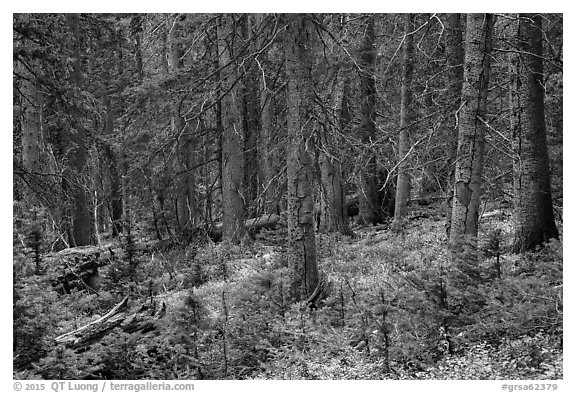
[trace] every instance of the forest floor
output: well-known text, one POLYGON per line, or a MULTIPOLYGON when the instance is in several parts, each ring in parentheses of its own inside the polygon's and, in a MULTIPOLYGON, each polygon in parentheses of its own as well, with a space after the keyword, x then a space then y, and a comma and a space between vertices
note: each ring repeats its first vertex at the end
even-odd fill
POLYGON ((213 243, 138 254, 132 267, 127 268, 122 256, 100 269, 101 284, 95 294, 80 289, 64 294, 49 290, 50 275, 25 275, 27 263, 24 257, 15 279, 19 317, 15 319, 15 330, 21 344, 15 355, 15 369, 17 378, 210 379, 562 379, 562 243, 554 242, 532 254, 512 255, 504 250, 512 231, 509 212, 494 207, 485 211, 480 223, 479 251, 464 250, 456 255, 448 252, 445 243, 445 222, 437 206, 424 207, 408 221, 402 234, 393 233, 384 227, 355 228, 356 238, 318 234, 319 269, 326 275, 330 290, 317 309, 311 310, 305 302, 289 302, 289 275, 286 252, 281 243, 282 229, 258 234, 256 241, 238 247, 213 243), (114 330, 82 352, 54 344, 54 338, 101 317, 127 294, 133 303, 166 304, 166 314, 151 331, 132 333, 114 330))

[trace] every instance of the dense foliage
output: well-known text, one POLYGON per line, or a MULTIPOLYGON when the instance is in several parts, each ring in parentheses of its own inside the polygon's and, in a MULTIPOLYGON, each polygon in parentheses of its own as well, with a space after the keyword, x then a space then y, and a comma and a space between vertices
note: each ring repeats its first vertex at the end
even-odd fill
POLYGON ((13 14, 13 276, 14 376, 22 379, 562 379, 563 311, 563 112, 563 16, 559 14, 35 14, 13 14), (96 332, 81 345, 61 338, 90 331, 96 332))
MULTIPOLYGON (((16 273, 15 334, 18 345, 15 362, 17 378, 199 379, 253 379, 264 378, 287 379, 562 379, 562 244, 554 242, 534 253, 514 255, 503 252, 497 259, 489 244, 494 232, 487 229, 482 235, 486 245, 480 252, 470 251, 459 254, 457 267, 448 265, 441 216, 413 221, 403 239, 379 230, 360 230, 356 240, 344 240, 329 236, 321 237, 322 268, 331 280, 331 291, 318 310, 310 310, 305 302, 293 304, 289 300, 289 276, 283 249, 260 240, 248 248, 209 244, 140 257, 137 274, 129 279, 118 270, 124 261, 115 261, 103 271, 103 285, 98 294, 88 294, 83 291, 61 296, 54 292, 46 276, 34 274, 33 258, 17 257, 16 273), (78 353, 54 344, 53 337, 98 318, 120 299, 129 285, 135 301, 167 303, 169 312, 156 332, 145 334, 110 333, 87 351, 78 353)), ((498 217, 485 223, 487 228, 506 227, 498 217)))

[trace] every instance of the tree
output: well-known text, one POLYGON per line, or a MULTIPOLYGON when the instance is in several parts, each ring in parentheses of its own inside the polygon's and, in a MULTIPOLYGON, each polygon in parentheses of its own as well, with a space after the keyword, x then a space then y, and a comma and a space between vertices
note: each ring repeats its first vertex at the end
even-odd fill
POLYGON ((244 219, 244 204, 241 193, 244 176, 244 122, 242 114, 243 101, 242 96, 242 88, 237 61, 238 56, 237 49, 241 38, 237 36, 240 31, 237 25, 236 16, 231 14, 221 15, 218 27, 219 61, 222 85, 221 90, 224 94, 221 104, 222 140, 222 198, 223 220, 223 240, 238 243, 245 236, 244 219))
MULTIPOLYGON (((87 157, 85 136, 86 132, 79 118, 79 114, 77 113, 72 118, 68 134, 69 142, 65 148, 70 149, 69 163, 69 171, 65 172, 66 182, 66 188, 70 189, 72 196, 72 229, 70 239, 70 243, 76 246, 86 245, 90 244, 90 216, 87 196, 84 187, 83 174, 86 163, 87 157)), ((80 48, 81 42, 79 19, 79 15, 75 14, 68 14, 67 19, 70 31, 71 39, 71 47, 72 69, 70 73, 70 82, 77 95, 81 88, 81 65, 80 61, 81 53, 80 48)))
POLYGON ((410 128, 414 121, 414 116, 412 106, 413 97, 412 86, 413 73, 414 69, 413 64, 413 49, 414 17, 413 13, 404 15, 404 35, 402 69, 401 101, 400 118, 400 127, 398 147, 398 170, 394 216, 393 229, 398 230, 402 228, 407 209, 407 205, 410 198, 410 175, 407 171, 408 167, 408 156, 410 153, 410 128))
MULTIPOLYGON (((463 68, 464 56, 461 20, 461 14, 457 13, 451 13, 446 16, 446 28, 447 32, 446 41, 446 57, 448 69, 447 85, 449 105, 451 115, 446 125, 447 151, 448 160, 447 165, 446 189, 449 194, 448 201, 452 200, 454 181, 454 169, 456 161, 458 142, 458 111, 461 104, 461 100, 464 66, 463 68)), ((451 214, 446 214, 446 226, 450 229, 451 218, 451 214)))
POLYGON ((360 170, 358 187, 359 193, 359 223, 363 225, 372 225, 382 221, 382 216, 378 198, 378 181, 376 159, 371 145, 375 142, 376 132, 375 113, 376 97, 376 48, 375 15, 370 15, 367 19, 362 46, 360 50, 361 82, 361 101, 360 105, 361 119, 359 130, 360 141, 370 148, 364 149, 360 170))
POLYGON ((314 125, 313 112, 313 86, 311 73, 314 62, 314 45, 316 34, 311 16, 300 14, 291 14, 286 17, 287 25, 285 48, 287 88, 287 112, 289 144, 287 153, 288 213, 288 241, 290 249, 291 291, 292 297, 298 301, 309 297, 317 287, 319 280, 316 251, 314 224, 313 177, 312 143, 311 139, 314 125))
MULTIPOLYGON (((337 152, 335 137, 329 133, 334 130, 325 130, 321 136, 321 146, 319 154, 319 161, 322 191, 322 217, 320 223, 322 231, 331 232, 338 232, 345 235, 349 235, 353 234, 348 224, 348 219, 345 207, 345 198, 342 180, 342 171, 341 158, 337 152)), ((342 95, 335 96, 335 109, 341 108, 341 99, 342 95)), ((344 80, 335 82, 341 86, 337 86, 336 89, 343 89, 344 80)), ((340 123, 339 118, 332 121, 340 123)), ((340 129, 337 125, 332 127, 340 129)))
MULTIPOLYGON (((181 234, 185 239, 192 230, 199 213, 196 188, 195 171, 196 156, 193 144, 192 128, 185 120, 181 113, 182 99, 180 95, 176 93, 171 102, 171 129, 177 139, 178 161, 178 174, 176 178, 177 198, 177 222, 181 234)), ((167 66, 170 77, 178 78, 178 72, 182 69, 183 63, 182 45, 178 35, 182 16, 177 15, 168 17, 167 22, 167 66)))
MULTIPOLYGON (((461 104, 461 99, 464 67, 463 66, 464 58, 461 21, 461 14, 457 13, 451 13, 446 16, 446 29, 447 33, 446 42, 446 57, 448 70, 447 85, 449 105, 451 114, 446 131, 449 162, 448 160, 448 164, 451 170, 455 162, 458 142, 458 131, 457 112, 461 104)), ((448 188, 451 192, 454 179, 454 172, 450 170, 447 180, 448 188)))
MULTIPOLYGON (((259 90, 258 69, 254 66, 253 61, 247 61, 243 63, 242 78, 244 100, 243 113, 245 134, 244 141, 244 149, 245 165, 243 185, 243 194, 247 212, 246 217, 251 218, 255 217, 258 210, 256 204, 258 192, 258 156, 257 152, 258 142, 258 138, 261 128, 258 96, 259 90)), ((241 25, 243 39, 248 42, 250 54, 257 52, 257 30, 261 23, 258 23, 253 15, 244 14, 241 18, 241 25)))
POLYGON ((464 104, 459 114, 458 141, 458 147, 455 174, 455 181, 451 220, 450 237, 449 241, 453 246, 462 242, 465 236, 476 238, 478 231, 478 218, 481 192, 483 165, 485 125, 492 41, 492 34, 494 17, 490 14, 467 14, 464 68, 464 81, 462 91, 462 100, 464 104))
MULTIPOLYGON (((339 143, 339 136, 349 121, 349 111, 345 107, 345 89, 350 80, 348 80, 346 63, 336 54, 339 48, 332 48, 333 54, 330 59, 335 63, 330 66, 332 72, 328 72, 332 80, 327 83, 330 87, 323 96, 322 103, 323 122, 319 136, 320 146, 318 156, 322 191, 321 196, 322 205, 321 209, 320 230, 327 232, 338 232, 345 235, 353 235, 348 223, 348 219, 345 207, 345 198, 342 179, 343 175, 342 163, 343 159, 342 148, 339 143)), ((347 46, 345 29, 346 17, 345 15, 339 23, 340 36, 344 36, 342 46, 347 46)))
MULTIPOLYGON (((39 78, 31 72, 19 61, 17 67, 18 73, 21 77, 19 88, 19 100, 21 111, 21 115, 19 120, 21 135, 21 156, 23 169, 27 172, 27 178, 32 179, 39 174, 41 170, 40 163, 40 146, 43 127, 42 120, 42 115, 43 97, 40 89, 39 78)), ((33 204, 34 196, 34 189, 27 189, 25 193, 27 202, 33 204)))
POLYGON ((537 14, 519 14, 513 41, 516 45, 511 56, 511 124, 514 152, 514 192, 516 228, 513 250, 517 252, 529 251, 553 238, 558 238, 559 234, 555 223, 552 202, 549 165, 544 108, 544 96, 542 34, 542 16, 537 14))
POLYGON ((114 71, 121 71, 120 59, 122 58, 122 42, 121 35, 114 28, 110 41, 112 64, 118 63, 118 67, 108 67, 105 72, 107 76, 103 104, 106 114, 104 132, 102 142, 105 157, 107 161, 110 181, 110 210, 112 222, 112 236, 116 237, 123 231, 123 227, 122 223, 124 207, 122 184, 122 169, 120 160, 121 154, 115 149, 114 144, 106 139, 114 137, 114 132, 117 120, 117 116, 119 111, 113 101, 118 97, 112 97, 111 91, 113 90, 114 71))
MULTIPOLYGON (((275 198, 275 189, 277 185, 274 155, 274 135, 277 134, 274 124, 274 116, 273 103, 275 99, 270 84, 271 81, 267 78, 265 64, 269 62, 268 52, 266 51, 260 55, 260 61, 262 64, 262 71, 259 75, 258 81, 261 93, 259 102, 260 124, 259 131, 257 152, 259 165, 259 176, 260 194, 263 199, 262 207, 263 213, 268 214, 275 213, 279 207, 279 203, 275 198)), ((256 17, 258 21, 257 23, 262 24, 264 16, 259 13, 256 17)), ((257 44, 262 45, 260 36, 257 44)))
MULTIPOLYGON (((118 154, 111 145, 110 143, 105 143, 104 146, 105 153, 108 163, 110 179, 110 206, 112 222, 112 236, 117 237, 123 230, 122 224, 123 208, 122 188, 121 169, 118 154)), ((114 132, 114 126, 116 113, 113 107, 111 98, 107 96, 104 99, 104 105, 106 109, 106 116, 105 135, 110 137, 114 132)))
MULTIPOLYGON (((17 198, 23 196, 21 185, 33 190, 35 202, 43 208, 36 212, 49 215, 55 227, 70 231, 71 246, 75 244, 74 228, 89 228, 83 235, 91 240, 110 229, 117 236, 131 218, 139 230, 155 229, 158 239, 193 240, 187 235, 211 234, 224 217, 228 231, 226 237, 241 228, 244 219, 263 213, 281 213, 287 206, 288 90, 283 37, 285 37, 285 16, 269 15, 216 15, 213 14, 17 14, 14 18, 14 160, 17 198)), ((313 161, 314 181, 311 183, 315 207, 321 206, 323 216, 315 230, 348 232, 343 207, 351 217, 360 212, 358 222, 369 225, 383 221, 393 213, 397 198, 395 227, 406 213, 409 179, 424 204, 438 195, 430 195, 450 187, 453 195, 456 187, 449 172, 458 163, 461 173, 465 166, 466 146, 458 151, 458 128, 466 128, 467 111, 479 100, 461 99, 463 88, 462 14, 358 15, 318 14, 312 18, 319 45, 308 49, 315 54, 311 77, 314 82, 311 138, 303 138, 313 161)), ((492 76, 486 109, 485 199, 508 195, 507 184, 512 182, 512 142, 501 129, 510 126, 509 54, 521 45, 511 47, 508 32, 515 18, 503 17, 495 31, 492 76)), ((544 85, 546 89, 546 135, 550 155, 550 185, 555 198, 561 194, 561 27, 560 15, 543 16, 544 85)), ((528 62, 516 59, 522 67, 513 99, 520 100, 520 90, 530 84, 522 81, 528 62)), ((69 244, 62 230, 52 234, 57 248, 69 244)), ((467 200, 465 178, 457 186, 464 202, 467 200)), ((524 139, 515 146, 521 156, 528 145, 524 139)), ((526 136, 526 126, 520 113, 516 122, 523 126, 522 136, 526 136)), ((517 172, 527 158, 517 159, 517 172)), ((468 34, 468 47, 474 42, 474 35, 468 34)))

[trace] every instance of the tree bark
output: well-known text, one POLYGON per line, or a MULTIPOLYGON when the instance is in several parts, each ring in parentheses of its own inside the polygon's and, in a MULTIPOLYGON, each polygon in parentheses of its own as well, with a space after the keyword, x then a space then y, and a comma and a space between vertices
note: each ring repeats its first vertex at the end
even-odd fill
MULTIPOLYGON (((261 128, 260 121, 258 91, 259 84, 258 71, 253 61, 249 61, 244 64, 243 82, 244 92, 244 110, 245 130, 244 145, 245 167, 243 186, 243 192, 246 208, 246 217, 251 218, 256 217, 259 209, 256 202, 258 195, 258 137, 261 128)), ((242 17, 243 39, 250 42, 248 46, 251 54, 257 51, 256 39, 253 30, 258 24, 254 22, 255 15, 244 14, 242 17)))
POLYGON ((361 124, 359 130, 359 137, 365 148, 362 157, 358 186, 360 198, 358 222, 362 225, 373 225, 383 220, 378 201, 378 181, 375 152, 372 144, 375 140, 376 129, 375 118, 376 92, 376 49, 375 16, 370 16, 367 21, 361 52, 360 64, 362 69, 361 74, 361 124))
MULTIPOLYGON (((20 119, 22 152, 21 150, 22 165, 27 172, 26 177, 31 180, 40 172, 40 147, 43 129, 42 110, 44 99, 38 85, 38 78, 30 72, 23 66, 19 66, 17 71, 21 74, 26 76, 21 79, 20 90, 21 117, 20 119)), ((25 189, 24 193, 26 202, 32 205, 35 203, 35 199, 33 190, 25 189)))
MULTIPOLYGON (((81 246, 90 244, 90 215, 87 196, 84 188, 85 184, 82 178, 87 159, 85 140, 85 130, 79 119, 74 119, 69 131, 70 145, 67 147, 71 150, 69 159, 71 172, 67 175, 73 177, 73 181, 66 182, 70 188, 73 202, 72 213, 72 239, 70 239, 70 243, 76 246, 81 246)), ((70 82, 75 88, 79 89, 81 84, 80 45, 80 37, 79 16, 76 14, 67 14, 67 19, 69 26, 72 42, 71 50, 72 66, 72 71, 70 75, 70 82)))
MULTIPOLYGON (((119 165, 118 155, 114 150, 110 143, 106 143, 104 147, 108 163, 110 180, 110 201, 112 225, 112 237, 118 237, 119 233, 121 233, 123 228, 122 223, 123 206, 122 189, 121 169, 119 165)), ((106 136, 112 136, 114 132, 115 112, 113 108, 111 97, 106 96, 104 100, 106 108, 106 124, 105 128, 106 132, 106 136)))
POLYGON ((258 152, 261 165, 260 172, 261 179, 260 184, 260 192, 263 198, 263 213, 267 214, 277 212, 279 203, 275 199, 277 184, 275 177, 276 173, 276 166, 274 158, 274 140, 273 136, 275 131, 272 100, 274 100, 272 93, 266 89, 266 83, 262 75, 261 82, 261 88, 264 93, 262 94, 261 113, 261 125, 258 152))
MULTIPOLYGON (((458 138, 458 111, 462 102, 461 98, 464 74, 464 53, 462 31, 461 14, 457 13, 452 13, 446 15, 446 29, 447 33, 446 44, 446 55, 448 70, 447 94, 451 113, 446 125, 445 133, 446 141, 446 155, 448 159, 445 167, 448 173, 445 179, 445 189, 448 195, 446 200, 451 201, 452 199, 454 183, 454 170, 457 156, 458 138)), ((446 215, 446 233, 449 234, 451 223, 451 215, 449 210, 446 215)), ((451 204, 447 203, 445 209, 451 210, 451 204)))
POLYGON ((223 239, 232 243, 238 243, 246 234, 244 226, 244 202, 241 194, 244 175, 244 122, 242 114, 242 88, 235 58, 235 49, 238 45, 237 26, 232 14, 221 15, 217 31, 219 47, 219 64, 222 69, 221 74, 221 92, 228 92, 222 99, 221 117, 222 129, 222 196, 223 218, 223 239))
POLYGON ((512 81, 511 86, 511 124, 514 153, 515 222, 516 226, 513 249, 516 253, 532 250, 553 238, 558 238, 559 234, 554 219, 551 192, 549 162, 546 135, 544 105, 544 92, 542 51, 542 16, 535 14, 519 14, 514 40, 518 53, 512 53, 511 58, 512 81))
MULTIPOLYGON (((342 184, 342 168, 338 158, 321 151, 319 155, 322 188, 323 192, 323 206, 320 230, 324 232, 338 232, 345 235, 349 235, 353 234, 348 224, 348 215, 347 217, 344 201, 344 194, 342 184)), ((323 149, 327 149, 328 143, 323 143, 323 149)))
MULTIPOLYGON (((275 160, 274 137, 278 133, 274 123, 274 96, 271 85, 272 81, 267 76, 268 67, 269 61, 268 52, 264 51, 258 58, 262 67, 258 75, 258 81, 261 94, 259 113, 260 113, 260 124, 258 142, 259 179, 259 192, 262 198, 262 213, 266 214, 277 213, 279 209, 279 203, 276 196, 277 195, 278 181, 276 175, 278 167, 277 160, 275 160)), ((258 21, 255 23, 262 24, 264 16, 263 14, 257 14, 258 21)), ((262 45, 261 39, 258 37, 259 45, 262 45)))
POLYGON ((320 230, 324 232, 338 232, 345 235, 353 235, 348 223, 348 216, 345 207, 344 193, 342 181, 341 149, 338 145, 338 137, 347 121, 349 121, 347 111, 343 110, 345 91, 347 80, 346 71, 343 67, 343 63, 334 54, 335 70, 335 76, 331 91, 323 101, 331 105, 323 111, 326 115, 324 121, 325 125, 320 136, 319 164, 322 190, 322 206, 320 224, 320 230))
POLYGON ((288 241, 291 252, 289 261, 292 281, 291 294, 294 300, 299 301, 308 298, 315 290, 319 281, 314 230, 313 167, 311 138, 313 129, 313 93, 312 74, 315 34, 310 16, 301 14, 291 14, 286 17, 288 23, 285 46, 287 86, 287 114, 289 139, 287 160, 288 214, 288 241))
POLYGON ((460 244, 465 240, 471 240, 475 245, 478 232, 478 211, 480 203, 484 153, 485 120, 489 79, 491 49, 494 18, 492 14, 467 14, 465 58, 464 81, 462 91, 462 99, 464 104, 459 114, 458 145, 450 235, 449 241, 452 246, 460 244))
MULTIPOLYGON (((103 146, 105 158, 108 164, 108 171, 110 182, 110 203, 109 208, 112 224, 112 236, 117 238, 123 230, 123 211, 122 184, 121 171, 118 151, 114 147, 113 143, 115 124, 117 120, 118 111, 114 102, 115 97, 107 91, 103 98, 103 102, 106 112, 106 116, 104 134, 103 146)), ((122 58, 122 46, 119 32, 113 30, 111 34, 111 42, 117 43, 112 56, 118 55, 119 74, 122 70, 120 62, 122 58)), ((107 90, 112 88, 109 84, 107 90)), ((111 74, 106 75, 111 79, 111 74)))
MULTIPOLYGON (((452 169, 456 160, 458 141, 458 122, 456 117, 458 109, 460 108, 464 73, 464 52, 462 44, 463 39, 462 35, 461 18, 461 14, 457 13, 447 14, 446 23, 446 29, 447 33, 446 44, 446 55, 448 70, 448 75, 447 92, 451 114, 446 126, 447 147, 448 167, 452 169)), ((451 169, 447 178, 447 190, 453 190, 454 172, 451 169)))
POLYGON ((412 107, 413 96, 412 92, 413 66, 413 45, 414 19, 414 14, 406 14, 404 17, 404 32, 403 55, 402 74, 401 97, 400 120, 400 128, 398 148, 398 171, 395 203, 394 218, 392 226, 392 230, 400 230, 403 226, 403 221, 407 212, 407 205, 410 198, 410 188, 411 178, 408 172, 409 160, 406 156, 409 152, 410 148, 410 128, 414 120, 414 111, 412 107))
MULTIPOLYGON (((180 235, 185 238, 190 234, 194 226, 198 216, 198 206, 195 174, 194 170, 196 159, 195 153, 193 147, 193 140, 191 128, 185 121, 180 112, 181 100, 180 95, 176 94, 172 99, 171 107, 172 115, 171 123, 172 132, 177 138, 178 164, 178 175, 176 179, 177 197, 177 220, 180 231, 180 235)), ((182 54, 181 46, 178 35, 179 29, 179 21, 180 15, 168 17, 167 49, 168 55, 168 72, 174 76, 182 66, 183 62, 181 58, 182 54)))

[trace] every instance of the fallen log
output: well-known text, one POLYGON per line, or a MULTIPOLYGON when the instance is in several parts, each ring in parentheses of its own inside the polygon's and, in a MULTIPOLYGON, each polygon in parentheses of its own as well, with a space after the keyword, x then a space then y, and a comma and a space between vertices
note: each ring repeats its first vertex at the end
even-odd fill
MULTIPOLYGON (((125 257, 125 245, 119 242, 115 242, 104 245, 96 246, 83 246, 65 249, 55 253, 46 254, 43 259, 47 274, 53 277, 52 284, 56 291, 62 294, 69 293, 74 289, 82 290, 97 293, 100 286, 100 281, 99 268, 108 265, 114 261, 120 260, 125 257)), ((137 242, 134 246, 135 251, 139 253, 148 253, 151 249, 151 242, 137 242)))
POLYGON ((73 349, 79 349, 88 347, 92 344, 97 341, 117 327, 127 333, 141 332, 145 333, 156 329, 156 321, 160 319, 165 315, 166 309, 166 305, 163 301, 161 308, 154 312, 150 312, 150 306, 145 304, 136 309, 128 309, 128 296, 126 296, 105 315, 95 321, 89 323, 75 330, 56 337, 55 341, 73 349))
MULTIPOLYGON (((245 220, 245 227, 248 232, 252 234, 256 233, 263 229, 269 229, 273 228, 280 223, 282 217, 277 214, 267 214, 259 217, 254 218, 245 220)), ((222 223, 218 222, 212 229, 210 233, 210 237, 214 240, 217 241, 221 240, 223 234, 223 230, 222 223)))
POLYGON ((53 285, 59 293, 70 293, 72 289, 85 290, 96 292, 99 288, 100 279, 98 269, 108 264, 123 253, 119 244, 111 244, 104 246, 85 246, 65 249, 55 253, 48 254, 42 259, 47 269, 47 273, 53 277, 53 285))
MULTIPOLYGON (((359 214, 359 198, 358 194, 353 194, 345 197, 345 201, 344 204, 346 213, 348 217, 353 217, 359 214)), ((412 206, 416 205, 421 206, 426 206, 442 201, 446 200, 446 196, 430 196, 432 197, 414 198, 409 200, 408 204, 412 206)), ((387 211, 391 217, 394 212, 387 208, 387 211)))
POLYGON ((447 201, 447 197, 443 195, 439 196, 435 195, 437 196, 430 196, 410 199, 408 203, 412 205, 426 206, 431 205, 438 202, 443 202, 447 201))

